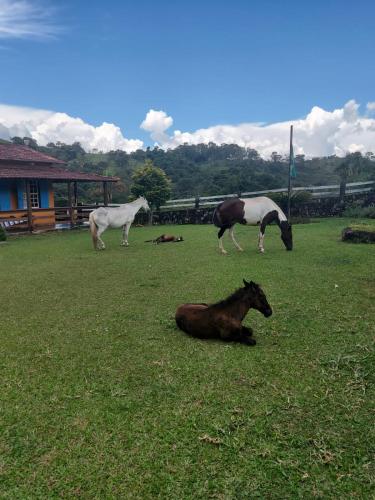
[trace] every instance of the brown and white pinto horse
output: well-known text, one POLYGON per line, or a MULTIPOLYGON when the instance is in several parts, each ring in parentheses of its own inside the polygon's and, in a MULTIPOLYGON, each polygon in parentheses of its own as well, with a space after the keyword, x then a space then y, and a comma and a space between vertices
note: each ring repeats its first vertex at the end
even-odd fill
POLYGON ((281 232, 281 238, 287 250, 292 250, 293 246, 292 235, 292 228, 282 210, 274 201, 267 197, 262 196, 254 198, 246 199, 234 198, 226 200, 218 205, 213 216, 213 223, 220 228, 218 235, 219 241, 219 247, 223 255, 227 253, 223 247, 222 241, 222 237, 227 228, 234 244, 240 252, 242 249, 235 239, 234 234, 233 226, 237 223, 249 225, 260 225, 258 244, 260 252, 264 253, 264 248, 263 244, 265 231, 266 226, 272 222, 276 222, 280 228, 281 232))

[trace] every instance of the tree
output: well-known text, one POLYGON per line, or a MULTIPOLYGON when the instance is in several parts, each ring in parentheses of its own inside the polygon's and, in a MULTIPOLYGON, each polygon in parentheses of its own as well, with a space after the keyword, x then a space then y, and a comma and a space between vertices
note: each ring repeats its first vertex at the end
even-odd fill
POLYGON ((282 155, 281 155, 276 152, 272 152, 271 154, 271 158, 274 163, 278 163, 282 161, 282 155))
POLYGON ((363 165, 363 158, 360 152, 355 152, 353 153, 348 153, 345 157, 336 168, 335 171, 341 178, 340 189, 340 200, 343 201, 345 194, 346 188, 346 184, 351 178, 360 173, 363 165))
POLYGON ((12 137, 11 140, 14 144, 21 145, 25 145, 33 149, 38 149, 38 146, 37 141, 32 138, 26 136, 22 138, 18 136, 14 136, 16 137, 12 137))
POLYGON ((168 200, 171 194, 171 182, 163 170, 155 166, 151 160, 147 159, 142 167, 137 169, 132 176, 133 183, 130 190, 132 195, 136 197, 143 196, 147 199, 151 209, 151 215, 150 219, 152 223, 152 216, 154 208, 159 209, 162 204, 167 200, 168 200))

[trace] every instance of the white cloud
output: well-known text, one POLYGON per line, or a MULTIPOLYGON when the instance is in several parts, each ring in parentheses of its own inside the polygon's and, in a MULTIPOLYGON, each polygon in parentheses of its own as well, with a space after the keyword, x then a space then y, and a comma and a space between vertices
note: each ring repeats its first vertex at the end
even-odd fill
POLYGON ((33 138, 41 145, 45 145, 50 142, 62 142, 68 144, 75 142, 80 142, 83 148, 88 151, 93 149, 97 149, 104 152, 118 149, 130 152, 143 147, 143 141, 134 139, 128 139, 123 136, 119 127, 113 124, 104 122, 101 126, 96 127, 85 122, 80 118, 71 117, 65 113, 59 113, 51 111, 22 107, 3 105, 0 104, 0 137, 6 139, 16 136, 28 136, 33 138))
POLYGON ((370 113, 375 112, 375 102, 368 102, 366 106, 368 112, 370 113))
MULTIPOLYGON (((358 151, 365 152, 375 150, 375 119, 359 115, 359 106, 354 100, 350 100, 343 108, 327 111, 317 106, 313 107, 306 117, 296 120, 264 125, 255 123, 246 123, 235 125, 219 125, 190 132, 183 132, 176 130, 169 137, 165 132, 165 127, 159 137, 160 147, 165 148, 173 148, 185 143, 192 144, 207 143, 212 142, 217 144, 234 143, 241 146, 255 149, 264 157, 269 157, 274 150, 282 154, 289 154, 289 137, 290 125, 294 125, 294 146, 296 154, 304 154, 308 157, 336 155, 342 156, 349 152, 358 151)), ((149 120, 148 130, 153 138, 158 129, 153 127, 154 122, 158 124, 157 120, 149 120)), ((368 103, 367 110, 375 109, 375 103, 368 103)))
MULTIPOLYGON (((163 111, 150 110, 141 125, 142 129, 150 133, 151 137, 162 149, 175 148, 182 144, 196 144, 213 142, 217 144, 234 143, 244 147, 256 149, 262 157, 269 157, 273 151, 286 155, 289 153, 289 135, 290 125, 294 124, 294 142, 295 154, 304 154, 308 157, 336 155, 343 156, 348 152, 359 151, 363 153, 375 150, 375 119, 368 116, 369 111, 375 108, 375 103, 367 103, 367 114, 361 114, 357 103, 353 99, 340 108, 329 112, 315 105, 304 118, 271 124, 245 123, 234 125, 219 125, 190 132, 176 130, 168 132, 174 120, 163 111)), ((31 136, 41 145, 58 141, 70 144, 77 141, 88 151, 95 149, 106 151, 119 149, 130 152, 143 147, 143 142, 138 139, 128 139, 124 137, 121 130, 117 125, 105 122, 97 127, 64 113, 57 113, 52 111, 4 105, 0 105, 0 138, 8 139, 14 136, 31 136)))
POLYGON ((53 18, 55 12, 54 8, 38 1, 22 0, 0 0, 0 38, 48 38, 53 37, 62 30, 54 23, 53 18))
POLYGON ((168 142, 169 138, 165 131, 173 125, 173 121, 172 117, 168 116, 164 111, 158 111, 150 109, 140 127, 145 130, 150 132, 151 138, 158 143, 168 142))

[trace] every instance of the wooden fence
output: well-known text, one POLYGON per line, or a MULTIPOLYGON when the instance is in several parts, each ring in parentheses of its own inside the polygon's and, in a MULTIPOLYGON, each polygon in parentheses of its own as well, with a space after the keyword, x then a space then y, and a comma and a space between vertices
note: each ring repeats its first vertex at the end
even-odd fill
MULTIPOLYGON (((172 199, 167 201, 165 205, 161 207, 161 210, 172 210, 187 208, 193 208, 208 207, 212 205, 216 205, 228 198, 237 197, 248 198, 265 195, 272 193, 287 193, 288 188, 281 188, 279 189, 272 189, 257 191, 210 196, 179 199, 172 199)), ((338 183, 333 185, 298 187, 293 188, 293 192, 310 192, 313 198, 318 199, 329 198, 334 197, 338 198, 340 195, 340 190, 344 187, 338 183)), ((373 190, 375 186, 375 181, 366 181, 364 182, 347 183, 345 186, 345 195, 360 194, 369 192, 373 190)))

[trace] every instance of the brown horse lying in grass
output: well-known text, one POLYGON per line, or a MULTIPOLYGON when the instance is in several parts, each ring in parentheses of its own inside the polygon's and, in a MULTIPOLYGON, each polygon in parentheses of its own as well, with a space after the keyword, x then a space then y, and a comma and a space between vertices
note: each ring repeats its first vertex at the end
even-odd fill
POLYGON ((178 327, 185 332, 195 337, 202 338, 220 338, 225 341, 231 342, 231 341, 243 343, 247 345, 255 345, 256 341, 251 337, 253 332, 250 328, 242 326, 242 322, 250 308, 258 309, 266 318, 272 315, 272 310, 261 287, 253 282, 249 283, 243 280, 245 287, 239 289, 226 299, 212 305, 202 304, 184 304, 178 307, 175 317, 178 327))
POLYGON ((162 235, 155 239, 151 240, 147 240, 144 242, 152 242, 156 244, 164 243, 169 242, 177 242, 184 241, 182 236, 179 236, 177 237, 173 235, 163 234, 162 235))

